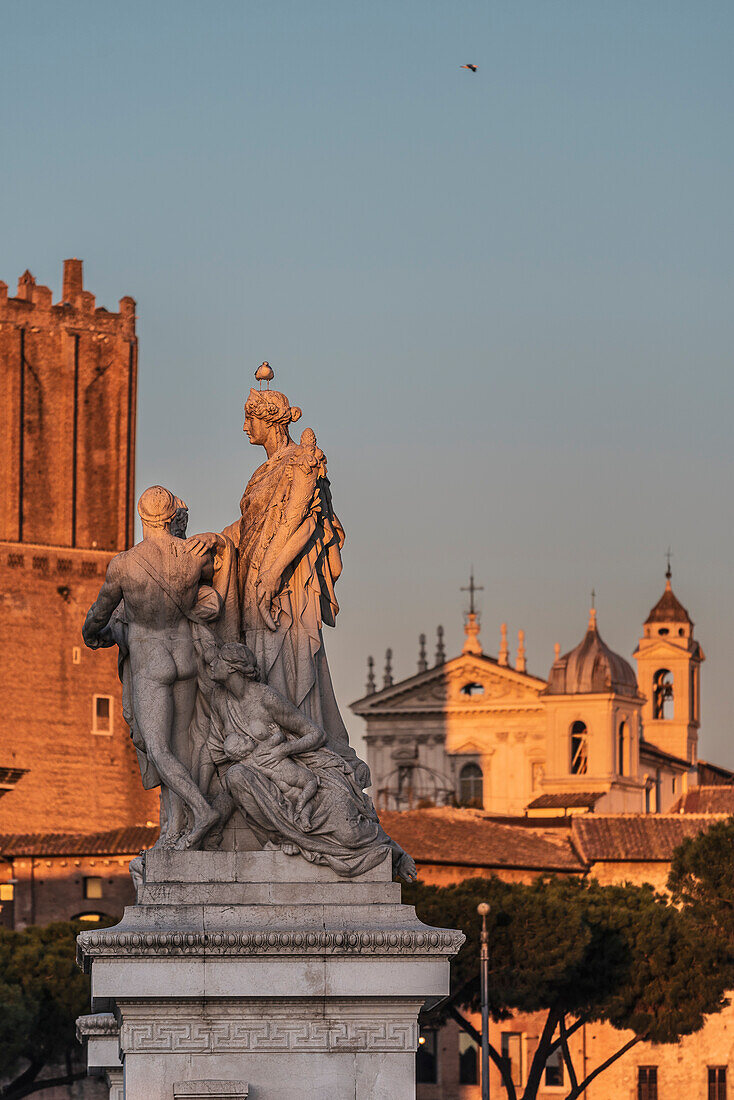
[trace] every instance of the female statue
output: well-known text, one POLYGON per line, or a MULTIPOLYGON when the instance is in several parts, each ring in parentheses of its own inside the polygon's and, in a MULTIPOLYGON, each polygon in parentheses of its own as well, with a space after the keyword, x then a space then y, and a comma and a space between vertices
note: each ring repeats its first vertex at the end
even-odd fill
POLYGON ((304 431, 298 444, 290 438, 289 425, 301 417, 301 409, 291 405, 285 395, 276 391, 251 389, 245 408, 244 429, 252 445, 264 446, 268 458, 252 475, 240 503, 241 520, 225 531, 237 544, 240 602, 244 642, 254 653, 264 681, 293 703, 303 714, 326 731, 328 745, 350 763, 362 788, 370 783, 369 770, 352 749, 335 698, 322 638, 322 624, 333 626, 339 609, 333 588, 341 572, 341 551, 345 533, 333 509, 324 456, 311 429, 304 431))
POLYGON ((352 767, 340 754, 327 747, 325 733, 276 691, 261 683, 253 654, 241 643, 229 643, 213 649, 208 672, 215 686, 211 696, 211 724, 208 745, 211 762, 218 768, 224 789, 244 814, 249 827, 265 847, 280 849, 291 855, 300 854, 311 862, 328 865, 339 875, 350 877, 366 872, 391 854, 394 872, 408 882, 416 876, 415 862, 381 828, 372 802, 359 787, 352 767))

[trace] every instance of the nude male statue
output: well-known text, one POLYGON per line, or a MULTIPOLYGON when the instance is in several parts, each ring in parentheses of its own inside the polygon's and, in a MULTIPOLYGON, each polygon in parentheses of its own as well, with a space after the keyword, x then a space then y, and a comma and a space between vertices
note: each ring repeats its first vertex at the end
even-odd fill
POLYGON ((217 538, 209 534, 186 539, 170 533, 182 503, 162 486, 151 487, 141 495, 137 508, 143 524, 143 541, 112 559, 99 595, 87 614, 82 633, 86 645, 92 650, 111 643, 105 631, 119 601, 124 600, 131 671, 133 714, 147 753, 163 784, 185 803, 193 819, 189 832, 176 842, 177 847, 195 848, 220 818, 216 810, 207 802, 182 761, 186 756, 186 741, 197 695, 197 664, 189 618, 194 618, 200 585, 212 579, 211 549, 217 538))

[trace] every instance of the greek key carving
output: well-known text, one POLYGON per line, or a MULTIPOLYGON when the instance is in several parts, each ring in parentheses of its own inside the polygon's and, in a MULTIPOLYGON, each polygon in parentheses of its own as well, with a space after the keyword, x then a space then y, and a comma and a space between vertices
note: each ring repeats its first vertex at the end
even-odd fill
POLYGON ((121 1034, 121 1047, 127 1053, 179 1053, 202 1054, 216 1053, 317 1052, 345 1051, 384 1052, 414 1051, 417 1047, 417 1023, 403 1020, 397 1021, 353 1018, 345 1021, 335 1020, 297 1021, 251 1019, 208 1021, 193 1020, 172 1022, 154 1020, 124 1023, 121 1034))

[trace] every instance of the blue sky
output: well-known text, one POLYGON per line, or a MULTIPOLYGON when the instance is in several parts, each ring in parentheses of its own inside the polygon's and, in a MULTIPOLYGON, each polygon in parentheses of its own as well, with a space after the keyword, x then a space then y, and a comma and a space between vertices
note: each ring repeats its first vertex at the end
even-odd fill
POLYGON ((241 433, 241 408, 257 364, 265 358, 327 453, 335 503, 348 533, 338 630, 326 632, 332 670, 342 706, 362 693, 366 655, 393 646, 397 676, 415 672, 418 634, 444 623, 450 654, 461 646, 462 586, 472 561, 482 592, 482 640, 496 654, 501 620, 526 630, 529 670, 546 675, 557 639, 566 651, 583 635, 593 586, 604 640, 629 658, 647 612, 663 589, 666 548, 673 546, 674 589, 691 613, 704 648, 702 756, 734 766, 730 694, 734 614, 731 409, 734 312, 732 305, 734 10, 730 4, 578 0, 249 2, 51 3, 5 5, 0 50, 1 277, 12 286, 26 267, 58 293, 63 258, 83 257, 87 287, 110 309, 127 292, 138 301, 140 349, 138 485, 163 481, 189 500, 192 529, 218 528, 235 518, 242 489, 260 458, 241 433))

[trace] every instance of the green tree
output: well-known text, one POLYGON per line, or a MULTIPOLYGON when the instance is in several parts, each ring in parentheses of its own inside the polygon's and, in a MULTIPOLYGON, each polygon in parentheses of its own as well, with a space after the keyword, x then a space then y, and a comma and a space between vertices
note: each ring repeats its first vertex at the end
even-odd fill
POLYGON ((52 1086, 66 1084, 85 1076, 85 1070, 79 1068, 79 1049, 75 1034, 75 1019, 89 1010, 89 980, 78 968, 75 960, 76 936, 83 926, 78 922, 59 922, 43 927, 34 926, 22 932, 0 931, 0 1077, 11 1081, 0 1089, 2 1100, 18 1100, 52 1086), (64 1065, 66 1072, 55 1076, 38 1078, 47 1067, 64 1065))
POLYGON ((668 888, 674 901, 705 929, 714 929, 726 943, 730 952, 734 955, 734 817, 716 823, 707 830, 684 840, 674 852, 668 882, 668 888))
MULTIPOLYGON (((689 913, 680 911, 648 886, 602 886, 592 879, 541 878, 528 885, 492 879, 471 878, 449 887, 415 885, 404 889, 404 900, 415 903, 419 917, 428 924, 461 928, 468 938, 452 965, 451 997, 435 1011, 452 1016, 479 1043, 482 1037, 459 1010, 479 1008, 479 902, 488 902, 490 1012, 495 1020, 507 1018, 515 1011, 545 1014, 544 1026, 528 1074, 521 1100, 535 1100, 548 1058, 560 1047, 570 1082, 567 1100, 578 1098, 592 1081, 639 1041, 671 1042, 702 1027, 706 1015, 720 1011, 726 1003, 723 994, 732 982, 730 956, 717 936, 705 930, 689 913), (600 1020, 635 1034, 581 1080, 572 1059, 569 1038, 584 1024, 600 1020)), ((506 1058, 492 1046, 489 1055, 499 1069, 509 1100, 519 1100, 506 1058)))

